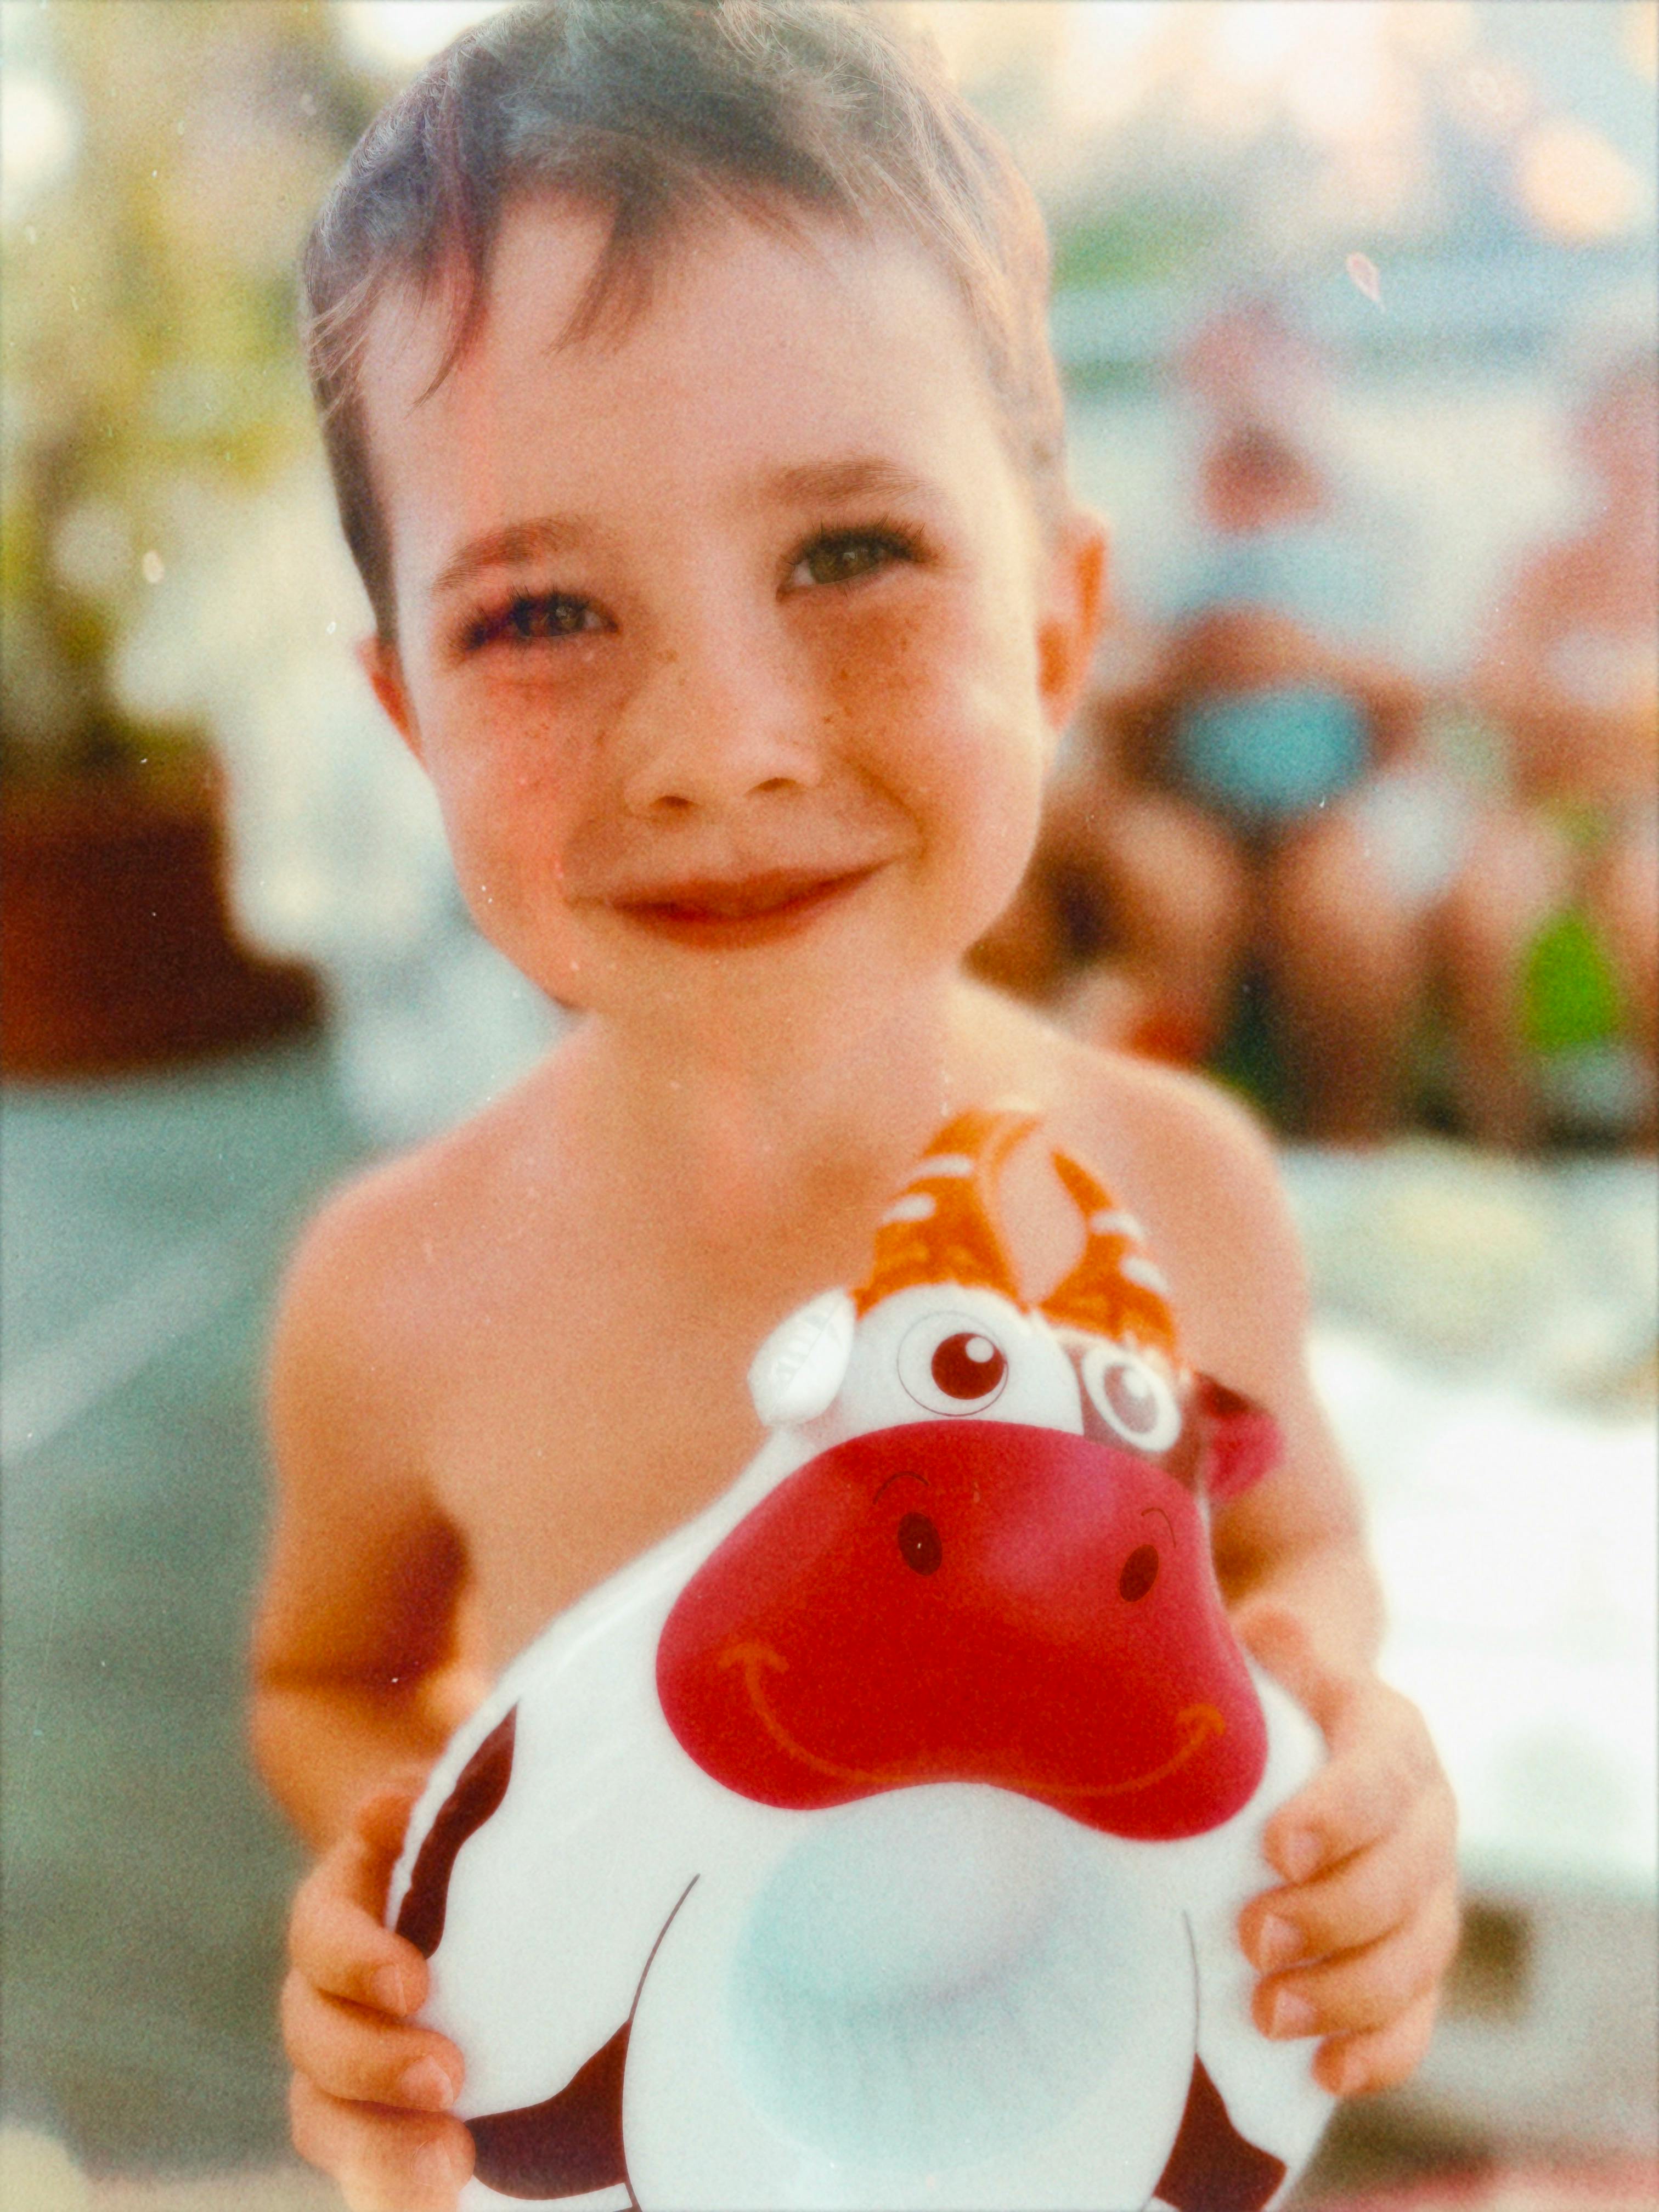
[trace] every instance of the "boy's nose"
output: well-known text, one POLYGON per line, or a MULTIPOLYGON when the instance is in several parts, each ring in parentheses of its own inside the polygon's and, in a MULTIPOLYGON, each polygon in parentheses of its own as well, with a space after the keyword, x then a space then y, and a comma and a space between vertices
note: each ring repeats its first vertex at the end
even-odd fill
POLYGON ((698 648, 667 650, 631 704, 623 799, 630 813, 657 816, 727 809, 755 797, 810 787, 822 775, 813 723, 797 688, 762 646, 753 642, 714 653, 698 648))

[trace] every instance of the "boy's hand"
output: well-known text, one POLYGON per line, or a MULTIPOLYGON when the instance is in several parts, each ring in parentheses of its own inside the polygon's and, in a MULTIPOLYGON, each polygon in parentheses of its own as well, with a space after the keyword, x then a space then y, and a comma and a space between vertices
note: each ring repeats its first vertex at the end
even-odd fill
POLYGON ((1370 1672, 1340 1673, 1319 1660, 1298 1618, 1271 1603, 1239 1621, 1239 1631, 1253 1656, 1302 1703, 1327 1738, 1328 1764, 1267 1823, 1263 1850, 1286 1885, 1251 1899, 1239 1919, 1243 1948, 1263 1974, 1252 2002, 1257 2027, 1275 2037, 1322 2036, 1313 2071, 1322 2086, 1341 2096, 1376 2090, 1403 2081, 1425 2054, 1434 2021, 1439 1986, 1459 1940, 1455 1800, 1418 1709, 1370 1672))
POLYGON ((294 2068, 289 2108, 295 2148, 338 2182, 352 2212, 452 2212, 474 2162, 471 2139, 462 2124, 445 2115, 459 2090, 464 2064, 453 2044, 408 2021, 428 1995, 428 1966, 415 1947, 381 1925, 387 1887, 419 1783, 392 1784, 364 1802, 346 1833, 319 1861, 297 1893, 289 1923, 290 1967, 281 1997, 284 2044, 294 2068))

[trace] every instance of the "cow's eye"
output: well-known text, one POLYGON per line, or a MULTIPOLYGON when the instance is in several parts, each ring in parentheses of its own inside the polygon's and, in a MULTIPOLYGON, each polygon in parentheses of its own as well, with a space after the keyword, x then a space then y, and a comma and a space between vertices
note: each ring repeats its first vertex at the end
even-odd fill
POLYGON ((901 1381, 908 1395, 929 1413, 959 1415, 981 1411, 1000 1395, 1008 1378, 1009 1361, 1002 1348, 972 1316, 948 1313, 929 1316, 909 1329, 900 1347, 898 1363, 901 1381))
POLYGON ((1126 1442, 1146 1452, 1161 1451, 1174 1443, 1181 1431, 1181 1407, 1169 1382, 1152 1366, 1121 1347, 1100 1344, 1091 1348, 1083 1359, 1082 1377, 1092 1404, 1114 1432, 1126 1442))

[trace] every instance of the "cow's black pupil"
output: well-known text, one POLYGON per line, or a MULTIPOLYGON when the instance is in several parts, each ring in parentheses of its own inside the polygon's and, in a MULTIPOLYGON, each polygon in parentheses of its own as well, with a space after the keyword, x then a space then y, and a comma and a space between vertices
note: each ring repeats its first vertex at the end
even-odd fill
POLYGON ((1120 1594, 1127 1601, 1133 1601, 1140 1599, 1150 1590, 1158 1573, 1159 1559, 1156 1548, 1149 1544, 1133 1549, 1126 1561, 1120 1577, 1120 1594))
POLYGON ((915 1572, 926 1575, 934 1573, 942 1563, 942 1545, 938 1528, 929 1516, 913 1511, 902 1517, 897 1532, 898 1548, 905 1562, 915 1572))
POLYGON ((1104 1386, 1113 1408, 1125 1427, 1136 1431, 1148 1431, 1156 1425, 1158 1409, 1155 1391, 1147 1378, 1127 1367, 1117 1366, 1108 1370, 1104 1386))
POLYGON ((984 1335, 963 1332, 944 1340, 933 1354, 931 1372, 934 1382, 945 1395, 965 1401, 984 1397, 1000 1384, 1006 1370, 1006 1358, 993 1341, 984 1335))

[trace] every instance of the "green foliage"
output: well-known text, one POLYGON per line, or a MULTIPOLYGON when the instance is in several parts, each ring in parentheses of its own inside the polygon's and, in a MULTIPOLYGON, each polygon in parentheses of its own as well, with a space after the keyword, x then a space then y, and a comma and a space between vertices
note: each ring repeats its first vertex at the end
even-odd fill
POLYGON ((295 339, 295 262, 313 208, 372 108, 371 92, 341 57, 331 9, 300 0, 56 0, 27 20, 27 48, 8 21, 8 70, 34 70, 72 112, 77 143, 64 174, 7 222, 0 247, 6 301, 2 362, 7 439, 0 591, 5 641, 6 766, 56 773, 107 757, 120 719, 107 682, 107 659, 131 607, 166 568, 189 515, 191 486, 263 483, 312 433, 295 339))
POLYGON ((1105 209, 1095 204, 1057 218, 1054 225, 1054 279, 1056 289, 1083 289, 1200 275, 1223 233, 1223 217, 1212 204, 1173 197, 1116 202, 1105 209))
POLYGON ((1621 1035, 1624 1012, 1618 982, 1599 933, 1582 907, 1572 905, 1556 915, 1535 937, 1526 958, 1523 985, 1524 1029, 1529 1045, 1546 1055, 1601 1044, 1621 1035))

